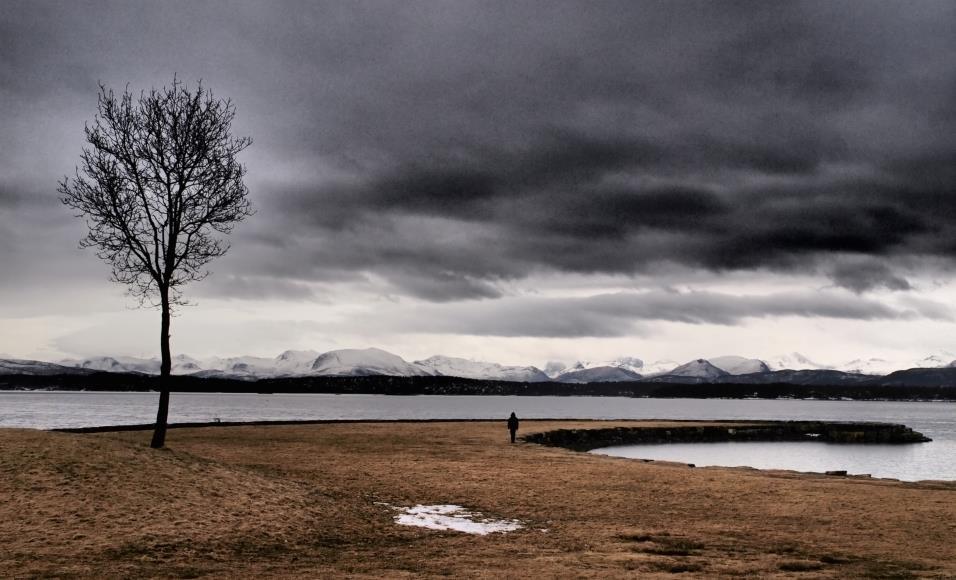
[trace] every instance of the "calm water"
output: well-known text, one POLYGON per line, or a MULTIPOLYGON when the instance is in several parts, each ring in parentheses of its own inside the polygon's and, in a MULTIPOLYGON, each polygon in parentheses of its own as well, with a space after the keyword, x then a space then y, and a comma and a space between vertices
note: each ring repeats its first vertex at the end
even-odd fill
MULTIPOLYGON (((663 419, 746 419, 882 421, 904 424, 934 439, 931 443, 896 446, 868 445, 831 445, 813 442, 787 443, 733 443, 645 445, 614 449, 612 454, 632 457, 665 459, 705 465, 737 465, 817 471, 839 469, 907 480, 930 479, 956 480, 956 403, 935 403, 775 400, 638 399, 603 397, 514 397, 331 395, 272 394, 200 394, 174 393, 171 398, 170 422, 212 421, 215 417, 227 421, 318 419, 419 419, 436 418, 503 419, 513 410, 522 418, 663 419)), ((28 392, 0 391, 0 427, 50 428, 149 423, 154 420, 158 393, 72 392, 28 392)))
POLYGON ((618 446, 592 450, 592 453, 631 458, 652 459, 692 463, 698 466, 745 466, 763 469, 780 469, 810 472, 822 472, 832 470, 845 470, 852 474, 870 474, 875 477, 892 478, 908 481, 932 479, 956 480, 956 466, 953 459, 956 455, 956 442, 935 440, 931 443, 894 445, 831 444, 816 442, 756 442, 688 443, 618 446))

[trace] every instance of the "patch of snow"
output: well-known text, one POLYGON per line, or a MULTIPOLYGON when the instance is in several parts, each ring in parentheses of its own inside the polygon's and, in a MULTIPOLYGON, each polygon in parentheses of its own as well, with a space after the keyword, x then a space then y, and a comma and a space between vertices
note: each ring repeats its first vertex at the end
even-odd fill
POLYGON ((418 505, 406 508, 392 508, 400 509, 401 513, 395 516, 395 522, 400 525, 415 526, 438 530, 452 530, 470 534, 485 535, 492 533, 505 533, 515 531, 524 527, 521 521, 489 518, 478 512, 471 511, 461 506, 450 504, 441 504, 437 505, 418 505))

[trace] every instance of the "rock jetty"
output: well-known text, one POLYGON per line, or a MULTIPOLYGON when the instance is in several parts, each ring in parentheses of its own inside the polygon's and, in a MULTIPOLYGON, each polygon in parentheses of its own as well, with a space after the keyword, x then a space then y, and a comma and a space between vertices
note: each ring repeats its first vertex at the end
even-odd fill
POLYGON ((894 444, 918 443, 932 441, 928 437, 901 424, 869 422, 777 421, 709 422, 705 425, 697 425, 658 427, 623 427, 588 429, 562 429, 530 434, 524 437, 525 441, 543 445, 583 451, 612 446, 654 443, 724 442, 731 441, 818 441, 832 443, 871 443, 894 444))

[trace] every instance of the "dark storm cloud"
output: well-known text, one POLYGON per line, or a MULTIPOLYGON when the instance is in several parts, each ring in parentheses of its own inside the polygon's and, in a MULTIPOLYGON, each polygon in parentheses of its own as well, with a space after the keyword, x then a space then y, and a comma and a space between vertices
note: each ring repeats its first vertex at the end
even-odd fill
MULTIPOLYGON (((642 323, 656 321, 696 324, 734 325, 748 318, 787 316, 857 320, 885 320, 923 318, 952 320, 952 311, 935 303, 915 303, 904 309, 893 308, 875 301, 833 293, 781 293, 752 296, 738 296, 721 293, 651 291, 653 292, 604 294, 583 298, 508 298, 496 301, 476 302, 443 306, 431 305, 405 312, 385 322, 403 331, 502 336, 565 337, 605 337, 626 336, 640 331, 642 323)), ((368 319, 368 325, 382 324, 368 319)))
POLYGON ((904 278, 893 273, 891 269, 884 264, 873 262, 864 262, 862 263, 848 263, 836 265, 829 274, 835 284, 858 293, 879 288, 885 288, 890 290, 903 291, 912 289, 910 283, 904 278))
POLYGON ((669 263, 718 272, 762 269, 825 273, 850 290, 906 289, 906 281, 887 271, 835 264, 833 253, 887 261, 908 256, 956 258, 956 64, 955 6, 947 2, 474 2, 288 2, 280 6, 249 2, 94 3, 80 7, 67 3, 9 2, 0 13, 0 90, 11 103, 2 113, 0 172, 15 172, 25 160, 45 159, 24 174, 48 188, 75 164, 79 146, 30 141, 31 132, 52 109, 75 120, 59 129, 74 140, 93 109, 96 80, 137 89, 170 81, 173 71, 189 82, 202 77, 219 95, 232 97, 238 107, 237 130, 256 139, 246 158, 258 215, 236 231, 233 253, 215 268, 244 281, 272 277, 290 283, 240 288, 231 294, 296 293, 301 282, 379 276, 398 291, 432 301, 501 297, 507 284, 537 272, 639 274, 669 263))
POLYGON ((0 186, 0 208, 12 208, 18 205, 21 197, 18 192, 9 190, 0 186))
POLYGON ((220 275, 212 277, 197 288, 197 294, 229 299, 229 298, 249 300, 269 299, 292 300, 316 300, 316 291, 311 286, 289 280, 255 276, 220 275))
POLYGON ((500 298, 504 293, 492 282, 455 272, 420 272, 410 271, 406 268, 381 268, 381 272, 388 277, 391 282, 405 293, 433 302, 445 302, 454 300, 469 299, 500 298))

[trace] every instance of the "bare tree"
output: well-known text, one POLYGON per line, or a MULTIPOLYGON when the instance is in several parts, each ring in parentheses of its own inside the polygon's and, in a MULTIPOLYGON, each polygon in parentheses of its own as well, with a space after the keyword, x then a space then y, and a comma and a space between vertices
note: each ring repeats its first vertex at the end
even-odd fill
POLYGON ((90 232, 79 244, 97 249, 97 255, 112 264, 112 280, 126 285, 141 304, 161 308, 161 359, 160 400, 151 448, 164 447, 169 399, 171 362, 169 329, 173 306, 185 304, 181 292, 183 284, 205 278, 209 261, 226 253, 228 246, 215 234, 228 234, 237 222, 252 214, 247 189, 242 180, 246 170, 235 157, 252 143, 249 137, 233 138, 230 131, 236 109, 230 100, 217 99, 200 84, 193 92, 175 78, 170 86, 141 93, 136 100, 127 88, 119 98, 102 84, 99 90, 97 115, 84 129, 88 146, 84 148, 74 178, 65 177, 58 186, 62 202, 85 218, 90 232))

